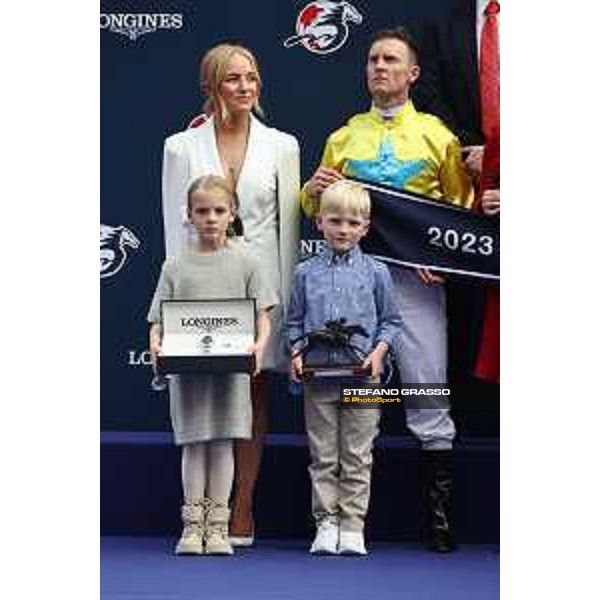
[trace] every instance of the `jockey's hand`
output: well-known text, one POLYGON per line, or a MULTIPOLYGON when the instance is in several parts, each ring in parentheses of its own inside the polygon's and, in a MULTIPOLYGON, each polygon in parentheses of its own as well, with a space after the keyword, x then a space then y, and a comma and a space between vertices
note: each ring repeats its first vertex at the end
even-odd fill
POLYGON ((336 181, 344 179, 344 176, 334 169, 327 167, 320 166, 313 175, 306 185, 306 190, 309 195, 314 198, 319 198, 324 190, 330 185, 336 181))
POLYGON ((428 269, 418 268, 417 272, 421 280, 427 285, 443 283, 445 281, 443 276, 435 273, 428 269))

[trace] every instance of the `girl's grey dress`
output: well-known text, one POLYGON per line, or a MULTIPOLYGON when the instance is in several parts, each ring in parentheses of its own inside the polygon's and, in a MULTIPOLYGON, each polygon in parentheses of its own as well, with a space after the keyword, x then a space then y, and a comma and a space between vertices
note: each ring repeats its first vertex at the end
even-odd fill
MULTIPOLYGON (((160 323, 160 302, 164 299, 205 299, 256 298, 257 309, 266 309, 277 304, 277 296, 262 280, 258 264, 242 245, 228 241, 225 246, 214 253, 203 255, 190 253, 165 260, 148 315, 148 322, 160 323)), ((172 375, 169 383, 170 411, 175 440, 178 445, 217 439, 251 438, 251 424, 250 375, 242 373, 220 375, 172 375)))

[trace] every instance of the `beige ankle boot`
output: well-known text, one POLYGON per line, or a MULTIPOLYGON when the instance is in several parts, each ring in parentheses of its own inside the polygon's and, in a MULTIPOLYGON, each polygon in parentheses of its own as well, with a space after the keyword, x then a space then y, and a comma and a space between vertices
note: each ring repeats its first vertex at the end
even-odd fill
POLYGON ((176 555, 199 555, 203 554, 203 543, 205 524, 205 500, 196 500, 194 501, 186 501, 182 507, 181 512, 183 524, 183 531, 175 549, 176 555))
POLYGON ((205 545, 205 553, 210 554, 229 555, 233 554, 233 549, 228 538, 228 525, 230 512, 226 505, 222 504, 215 504, 209 501, 206 518, 205 545))

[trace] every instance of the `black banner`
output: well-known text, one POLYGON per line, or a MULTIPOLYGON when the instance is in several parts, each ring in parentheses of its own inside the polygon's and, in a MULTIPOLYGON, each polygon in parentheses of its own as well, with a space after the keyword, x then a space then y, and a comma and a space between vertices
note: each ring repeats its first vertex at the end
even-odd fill
POLYGON ((418 194, 358 180, 369 190, 372 202, 371 228, 361 244, 363 250, 387 263, 418 267, 493 280, 500 280, 500 218, 487 216, 418 194))

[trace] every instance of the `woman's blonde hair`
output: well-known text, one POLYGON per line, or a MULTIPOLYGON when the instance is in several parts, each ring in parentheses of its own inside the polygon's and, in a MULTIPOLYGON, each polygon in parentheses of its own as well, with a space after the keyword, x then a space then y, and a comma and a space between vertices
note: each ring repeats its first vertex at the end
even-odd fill
MULTIPOLYGON (((206 99, 202 110, 207 114, 218 113, 221 119, 225 120, 229 117, 219 92, 219 87, 224 78, 225 70, 230 60, 234 55, 238 54, 249 60, 257 74, 259 93, 262 85, 258 63, 252 52, 244 46, 224 43, 211 48, 203 57, 200 64, 200 88, 206 99)), ((264 114, 257 98, 252 108, 260 117, 264 114)))
MULTIPOLYGON (((187 196, 187 205, 188 213, 191 213, 194 195, 198 193, 200 194, 211 195, 215 194, 226 197, 228 200, 231 212, 239 221, 238 213, 239 203, 237 195, 224 178, 214 175, 204 175, 193 180, 188 189, 187 196)), ((236 228, 242 226, 240 221, 237 225, 235 221, 227 228, 227 235, 231 237, 237 235, 242 235, 243 232, 236 228)))

